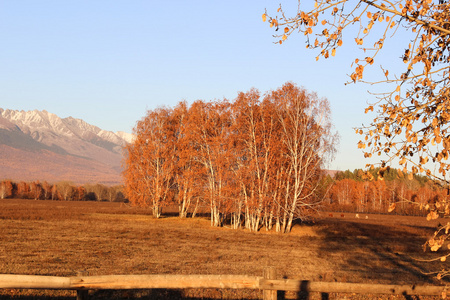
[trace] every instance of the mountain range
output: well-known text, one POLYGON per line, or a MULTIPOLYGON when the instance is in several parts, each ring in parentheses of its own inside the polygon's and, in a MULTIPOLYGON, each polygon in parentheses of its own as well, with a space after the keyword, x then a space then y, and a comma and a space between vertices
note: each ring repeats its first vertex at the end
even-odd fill
POLYGON ((43 180, 54 182, 65 180, 80 184, 87 183, 100 183, 108 185, 113 185, 121 183, 121 175, 123 155, 123 146, 133 141, 133 135, 129 133, 105 131, 80 119, 69 117, 64 119, 44 110, 23 111, 4 109, 0 109, 0 180, 5 179, 16 181, 22 180, 26 181, 43 180))

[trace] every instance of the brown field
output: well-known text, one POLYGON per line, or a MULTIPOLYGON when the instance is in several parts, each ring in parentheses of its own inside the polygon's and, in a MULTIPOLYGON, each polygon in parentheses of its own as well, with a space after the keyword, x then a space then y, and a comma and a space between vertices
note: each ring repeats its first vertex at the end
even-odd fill
MULTIPOLYGON (((229 274, 262 276, 264 267, 275 266, 279 277, 307 280, 396 284, 444 284, 425 272, 436 271, 442 267, 441 263, 430 263, 417 260, 435 257, 428 252, 423 253, 422 246, 427 237, 432 234, 437 222, 427 222, 425 218, 385 215, 370 215, 360 214, 359 220, 352 214, 333 213, 333 217, 328 213, 323 213, 317 217, 314 223, 294 226, 292 233, 284 235, 265 231, 254 233, 243 230, 209 227, 209 218, 181 219, 176 217, 152 218, 149 210, 125 207, 117 203, 36 201, 7 199, 0 202, 0 274, 24 274, 74 276, 80 271, 86 271, 91 275, 126 274, 229 274)), ((213 290, 151 291, 91 291, 91 299, 176 299, 180 298, 199 299, 219 298, 232 299, 255 298, 261 297, 261 291, 213 290)), ((0 299, 74 299, 75 291, 0 290, 0 299)), ((330 299, 373 299, 373 295, 341 295, 330 295, 330 299)), ((288 298, 305 297, 301 295, 286 294, 288 298)), ((312 299, 320 299, 320 295, 310 295, 312 299)), ((382 299, 397 299, 387 296, 382 299)))

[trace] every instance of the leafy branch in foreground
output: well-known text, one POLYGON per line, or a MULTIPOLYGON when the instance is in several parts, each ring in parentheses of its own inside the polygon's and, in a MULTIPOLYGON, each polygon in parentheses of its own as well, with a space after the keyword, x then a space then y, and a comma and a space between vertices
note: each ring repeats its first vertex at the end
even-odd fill
MULTIPOLYGON (((375 117, 369 125, 356 129, 356 132, 364 137, 358 144, 359 148, 363 149, 365 157, 385 155, 385 159, 380 160, 381 172, 387 169, 392 162, 398 162, 403 168, 399 175, 423 173, 445 186, 449 183, 446 175, 450 170, 449 156, 450 152, 450 103, 449 99, 450 67, 450 7, 447 0, 402 0, 398 1, 378 0, 316 0, 313 7, 302 11, 304 5, 299 1, 298 11, 291 17, 281 6, 273 17, 264 12, 263 21, 268 21, 272 28, 281 29, 274 36, 281 45, 295 33, 303 34, 306 38, 307 48, 318 50, 316 59, 333 57, 342 45, 345 33, 353 34, 351 41, 360 49, 360 56, 354 58, 348 83, 364 82, 371 84, 383 84, 386 90, 380 93, 374 93, 373 103, 366 108, 365 113, 375 112, 375 117), (410 37, 399 52, 390 54, 400 58, 404 65, 401 71, 396 71, 389 66, 380 66, 379 81, 366 81, 365 71, 378 60, 387 39, 392 39, 401 35, 410 37), (349 28, 357 29, 352 32, 349 28)), ((444 225, 426 244, 433 252, 441 249, 444 245, 448 248, 448 225, 444 225)), ((450 214, 448 197, 430 204, 428 218, 433 219, 450 214)), ((448 276, 449 272, 444 270, 439 273, 439 277, 448 276)))
POLYGON ((301 11, 301 4, 297 13, 290 18, 280 6, 277 16, 271 17, 266 13, 262 16, 274 27, 282 29, 282 33, 275 36, 281 44, 296 32, 303 33, 307 41, 307 48, 319 50, 317 61, 321 56, 327 58, 334 55, 343 44, 343 35, 349 27, 356 26, 355 44, 361 50, 362 56, 354 58, 349 82, 364 82, 364 73, 366 68, 374 64, 387 39, 399 34, 410 34, 410 41, 399 54, 404 64, 404 69, 399 75, 389 71, 389 66, 381 66, 381 80, 375 83, 385 83, 388 90, 383 93, 376 94, 376 100, 366 108, 366 113, 376 109, 376 117, 370 125, 357 129, 357 133, 364 135, 364 140, 359 142, 358 147, 366 150, 365 157, 386 154, 388 159, 381 161, 382 168, 395 159, 404 167, 404 172, 411 171, 415 173, 424 172, 428 175, 445 180, 445 175, 450 169, 448 161, 450 146, 450 134, 448 123, 450 119, 449 84, 449 60, 450 15, 447 0, 436 3, 432 1, 405 0, 401 1, 335 1, 315 1, 314 8, 308 11, 301 11), (436 163, 438 171, 433 172, 428 162, 436 163), (368 40, 375 41, 370 45, 366 45, 368 40))

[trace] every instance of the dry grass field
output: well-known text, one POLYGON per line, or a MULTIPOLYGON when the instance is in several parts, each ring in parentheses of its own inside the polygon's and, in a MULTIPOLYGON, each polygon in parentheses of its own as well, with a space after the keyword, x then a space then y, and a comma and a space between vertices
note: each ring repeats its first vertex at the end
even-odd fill
MULTIPOLYGON (((427 237, 432 234, 437 223, 427 222, 424 218, 386 215, 363 215, 358 219, 352 214, 333 214, 333 218, 327 213, 317 216, 314 223, 294 226, 292 234, 280 234, 262 231, 257 233, 227 228, 210 228, 208 218, 180 219, 176 217, 152 218, 148 210, 122 206, 118 203, 80 202, 62 202, 0 199, 0 274, 24 274, 74 276, 80 271, 86 271, 91 275, 126 274, 234 274, 262 276, 264 266, 276 266, 279 277, 307 280, 399 284, 443 284, 425 273, 441 268, 440 263, 429 263, 416 260, 434 257, 429 253, 423 253, 422 246, 427 237)), ((261 291, 209 290, 196 290, 158 291, 91 291, 91 299, 176 299, 180 298, 199 299, 219 298, 232 299, 255 298, 261 297, 261 291)), ((75 291, 8 290, 2 289, 0 293, 0 299, 74 299, 75 291)), ((373 295, 342 295, 330 295, 330 299, 371 299, 373 295)), ((303 297, 287 293, 286 297, 303 297)), ((387 296, 382 299, 395 299, 387 296)))

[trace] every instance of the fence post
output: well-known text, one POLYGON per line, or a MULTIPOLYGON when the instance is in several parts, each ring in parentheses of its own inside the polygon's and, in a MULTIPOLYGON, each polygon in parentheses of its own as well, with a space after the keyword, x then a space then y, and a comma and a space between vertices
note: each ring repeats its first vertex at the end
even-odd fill
MULTIPOLYGON (((276 279, 276 271, 275 267, 266 267, 265 269, 264 267, 263 275, 264 279, 276 279)), ((263 290, 263 299, 266 300, 277 300, 277 290, 263 290)))
MULTIPOLYGON (((77 300, 88 300, 88 290, 77 290, 77 300)), ((81 271, 77 273, 77 276, 88 276, 88 272, 86 271, 81 271)))

